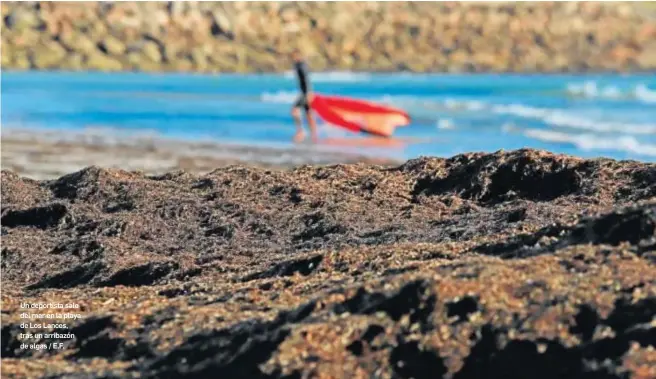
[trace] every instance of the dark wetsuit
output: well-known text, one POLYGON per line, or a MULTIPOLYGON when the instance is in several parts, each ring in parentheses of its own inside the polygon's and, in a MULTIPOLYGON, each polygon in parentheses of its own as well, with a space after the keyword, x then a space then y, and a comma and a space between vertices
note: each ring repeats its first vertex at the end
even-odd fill
POLYGON ((309 76, 306 63, 302 61, 294 63, 294 67, 298 80, 301 92, 300 96, 298 98, 294 103, 294 107, 303 107, 307 112, 311 108, 308 100, 307 95, 310 89, 309 76))

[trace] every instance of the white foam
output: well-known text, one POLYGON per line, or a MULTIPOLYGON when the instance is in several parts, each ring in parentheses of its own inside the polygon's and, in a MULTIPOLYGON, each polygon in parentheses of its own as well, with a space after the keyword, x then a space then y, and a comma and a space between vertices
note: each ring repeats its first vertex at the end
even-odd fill
POLYGON ((546 109, 539 108, 521 105, 522 104, 512 104, 508 105, 496 105, 492 107, 492 112, 499 114, 504 114, 513 115, 521 117, 526 118, 542 119, 548 116, 550 110, 546 109))
POLYGON ((492 107, 492 111, 498 114, 512 115, 524 118, 538 119, 552 126, 609 133, 612 132, 620 132, 634 134, 652 134, 656 133, 656 124, 641 124, 603 121, 587 118, 556 109, 549 109, 525 106, 520 104, 512 104, 510 105, 499 105, 492 107))
POLYGON ((611 86, 603 87, 599 87, 596 82, 592 81, 587 81, 582 84, 575 83, 571 83, 567 85, 567 90, 570 94, 590 98, 619 98, 623 96, 622 92, 617 87, 611 86))
POLYGON ((634 90, 634 94, 637 99, 643 102, 648 103, 656 103, 656 90, 651 90, 646 86, 642 84, 639 84, 634 90))
POLYGON ((570 134, 558 131, 534 129, 524 129, 523 134, 528 137, 547 142, 569 143, 582 150, 610 150, 628 152, 648 156, 656 156, 656 145, 644 143, 632 136, 624 135, 616 137, 602 137, 592 134, 570 134))
POLYGON ((341 72, 319 72, 315 73, 310 74, 312 80, 318 82, 365 82, 371 80, 371 74, 367 73, 341 72))
POLYGON ((644 84, 639 84, 631 89, 622 90, 614 86, 601 86, 593 81, 587 81, 583 83, 571 83, 567 85, 567 92, 573 95, 593 99, 597 98, 606 99, 635 99, 641 102, 648 103, 656 103, 656 90, 652 90, 644 84))
MULTIPOLYGON (((569 110, 534 107, 516 103, 492 105, 479 100, 463 100, 450 98, 444 99, 429 99, 410 96, 385 94, 369 100, 394 106, 398 106, 418 112, 429 109, 442 111, 446 110, 476 112, 491 112, 497 114, 515 116, 520 118, 537 120, 556 128, 575 129, 601 133, 617 133, 641 135, 647 135, 656 134, 656 123, 637 123, 608 120, 603 118, 603 114, 597 114, 592 117, 569 110)), ((272 103, 292 104, 299 94, 294 91, 279 91, 277 92, 266 92, 261 95, 261 101, 272 103)), ((645 86, 637 86, 636 93, 646 101, 656 97, 656 93, 645 86)), ((596 85, 592 82, 588 82, 587 89, 582 90, 592 94, 596 85)), ((439 119, 435 121, 438 128, 446 129, 450 128, 446 122, 441 124, 439 119)), ((604 89, 610 94, 617 89, 604 89)))
POLYGON ((462 101, 451 99, 444 100, 444 105, 446 108, 456 110, 461 109, 473 111, 478 111, 482 110, 486 108, 486 104, 480 101, 471 100, 469 101, 462 101))
POLYGON ((385 94, 372 100, 375 101, 380 102, 392 105, 395 104, 406 104, 410 105, 417 104, 422 104, 426 103, 426 101, 414 96, 393 95, 385 94))
POLYGON ((517 130, 516 126, 512 123, 504 123, 501 128, 502 132, 506 133, 510 133, 515 131, 517 130))
POLYGON ((452 120, 448 119, 439 119, 437 123, 437 128, 442 130, 453 129, 455 128, 455 125, 452 120))
POLYGON ((620 98, 622 95, 621 91, 618 88, 611 86, 603 89, 601 93, 601 96, 607 98, 620 98))
POLYGON ((396 106, 409 107, 409 110, 421 111, 421 109, 442 110, 456 110, 479 111, 489 108, 487 104, 481 101, 473 100, 440 99, 420 97, 409 95, 397 95, 383 94, 376 97, 364 100, 368 100, 392 106, 396 106))
MULTIPOLYGON (((371 74, 367 73, 359 73, 347 71, 334 71, 330 72, 310 72, 310 79, 314 82, 365 82, 371 80, 371 74)), ((295 78, 296 74, 292 71, 286 71, 284 74, 285 77, 289 79, 295 78)))
POLYGON ((285 104, 292 104, 296 100, 299 95, 299 92, 285 91, 279 91, 277 92, 267 92, 263 93, 260 97, 263 102, 285 104))
POLYGON ((573 83, 567 84, 567 92, 573 95, 587 95, 585 96, 595 95, 597 91, 596 88, 596 83, 592 82, 586 82, 583 84, 573 83))

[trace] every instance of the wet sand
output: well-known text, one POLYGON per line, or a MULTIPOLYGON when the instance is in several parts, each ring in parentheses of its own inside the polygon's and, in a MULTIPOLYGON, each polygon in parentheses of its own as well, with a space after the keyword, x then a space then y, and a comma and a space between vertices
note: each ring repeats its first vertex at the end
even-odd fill
POLYGON ((340 144, 313 146, 308 143, 275 147, 245 145, 215 142, 188 141, 165 138, 154 134, 119 132, 101 128, 92 128, 81 131, 60 131, 32 129, 6 129, 2 129, 2 169, 11 170, 22 176, 37 179, 50 179, 91 166, 121 169, 131 171, 141 171, 147 174, 161 174, 176 170, 183 170, 197 174, 207 173, 217 168, 239 163, 271 168, 289 168, 305 164, 318 165, 361 162, 381 164, 393 164, 399 161, 385 157, 379 152, 368 151, 364 154, 355 152, 357 147, 342 145, 342 151, 338 150, 340 144))
POLYGON ((92 167, 48 181, 36 181, 2 171, 2 377, 51 378, 430 378, 577 378, 656 378, 656 164, 582 159, 529 149, 491 154, 463 154, 449 159, 423 158, 392 167, 359 164, 277 170, 243 166, 224 167, 202 175, 181 172, 153 175, 92 167), (19 303, 52 301, 80 303, 85 319, 70 322, 76 339, 63 341, 63 350, 21 350, 19 333, 32 330, 20 327, 19 303))

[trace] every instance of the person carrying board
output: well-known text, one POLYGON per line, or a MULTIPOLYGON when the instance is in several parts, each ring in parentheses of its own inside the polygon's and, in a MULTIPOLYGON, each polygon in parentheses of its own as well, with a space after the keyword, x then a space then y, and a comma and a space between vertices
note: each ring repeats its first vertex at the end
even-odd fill
POLYGON ((291 113, 294 119, 296 126, 296 132, 293 138, 293 142, 302 142, 305 138, 305 133, 302 122, 301 113, 304 112, 309 125, 312 141, 316 143, 318 140, 316 123, 311 110, 312 94, 307 66, 299 50, 296 49, 291 52, 291 57, 298 82, 300 93, 297 99, 293 104, 291 113))

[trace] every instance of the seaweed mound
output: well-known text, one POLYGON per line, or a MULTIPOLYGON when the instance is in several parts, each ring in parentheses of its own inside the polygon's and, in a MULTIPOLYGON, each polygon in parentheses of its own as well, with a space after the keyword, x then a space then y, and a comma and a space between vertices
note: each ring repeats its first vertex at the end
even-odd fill
POLYGON ((10 172, 2 172, 2 373, 30 377, 210 377, 219 372, 230 378, 371 377, 418 378, 650 378, 655 376, 656 254, 656 165, 630 161, 586 160, 532 149, 490 154, 464 154, 448 159, 420 158, 392 168, 365 164, 299 167, 285 172, 234 165, 200 176, 179 171, 157 176, 93 167, 49 181, 23 179, 10 172), (77 337, 60 350, 21 350, 19 303, 56 300, 81 303, 86 317, 71 324, 77 337))

